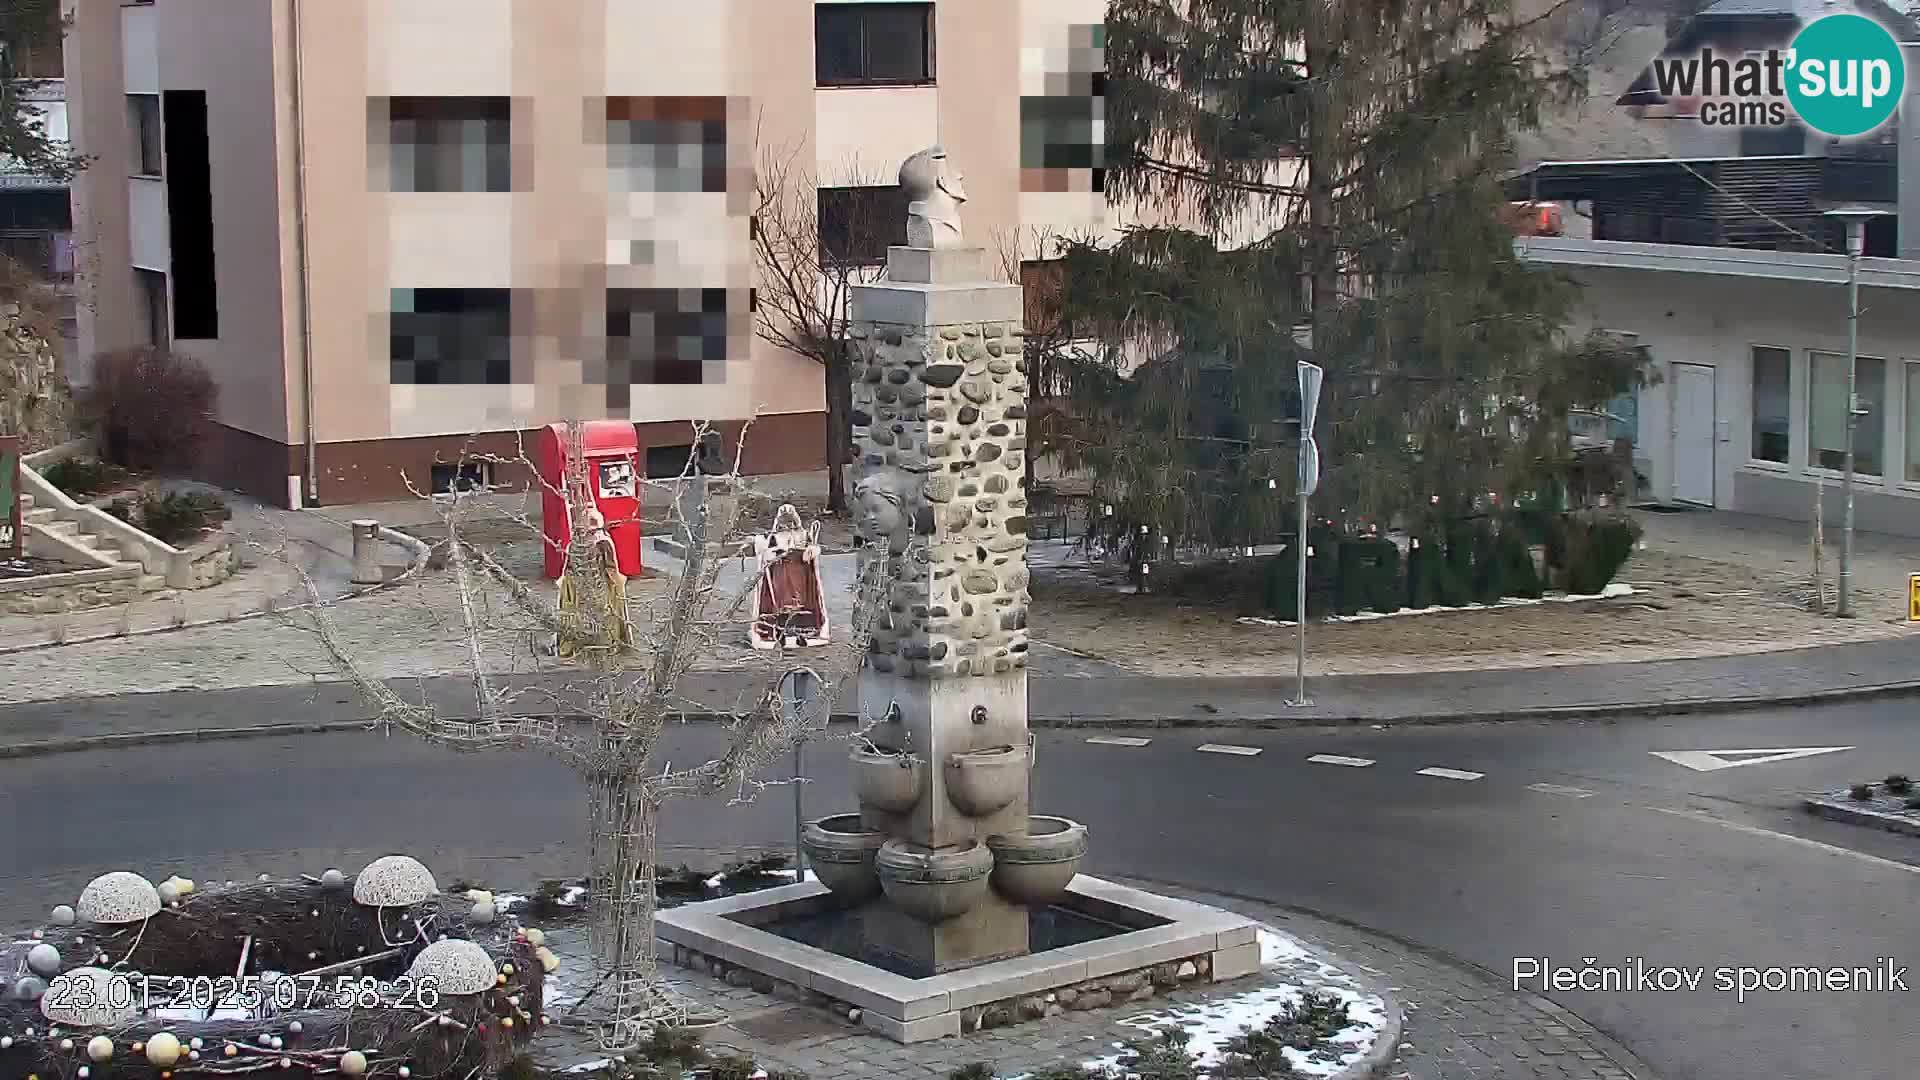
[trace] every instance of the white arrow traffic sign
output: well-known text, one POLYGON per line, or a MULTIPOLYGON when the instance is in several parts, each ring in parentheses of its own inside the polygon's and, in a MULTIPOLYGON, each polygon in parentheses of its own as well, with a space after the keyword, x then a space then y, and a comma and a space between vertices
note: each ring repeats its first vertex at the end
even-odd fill
POLYGON ((1732 750, 1653 751, 1652 755, 1696 771, 1713 771, 1742 766, 1777 762, 1815 756, 1854 749, 1850 746, 1732 750))

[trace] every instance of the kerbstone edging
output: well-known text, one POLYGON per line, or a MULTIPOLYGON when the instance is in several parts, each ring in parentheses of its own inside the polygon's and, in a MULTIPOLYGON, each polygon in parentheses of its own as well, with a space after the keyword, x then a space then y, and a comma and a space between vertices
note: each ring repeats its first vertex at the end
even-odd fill
MULTIPOLYGON (((283 614, 300 611, 315 606, 311 600, 300 604, 276 607, 269 604, 253 611, 148 627, 110 630, 92 634, 30 644, 0 646, 0 656, 18 653, 105 640, 146 636, 188 629, 241 622, 272 614, 283 614)), ((407 534, 382 526, 377 534, 381 540, 398 545, 409 552, 410 562, 405 571, 382 583, 357 587, 323 603, 330 604, 386 590, 410 581, 426 568, 431 549, 427 544, 407 534)), ((7 748, 0 748, 0 757, 23 756, 9 753, 7 748)), ((184 733, 192 737, 216 737, 203 733, 184 733)), ((316 725, 301 725, 306 730, 314 730, 316 725)), ((231 729, 238 732, 251 732, 253 729, 231 729)), ((102 738, 117 739, 121 736, 107 736, 102 738)), ((181 738, 183 733, 171 733, 181 738)))
POLYGON ((1851 799, 1846 792, 1837 794, 1821 793, 1807 796, 1802 799, 1803 808, 1816 816, 1833 821, 1869 827, 1911 836, 1920 836, 1920 813, 1882 810, 1851 799))

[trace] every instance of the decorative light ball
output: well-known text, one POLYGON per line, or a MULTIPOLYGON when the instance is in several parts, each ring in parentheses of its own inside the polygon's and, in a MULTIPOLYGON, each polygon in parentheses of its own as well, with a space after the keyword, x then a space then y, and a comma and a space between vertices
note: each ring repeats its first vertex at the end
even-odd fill
POLYGON ((199 1061, 201 1058, 201 1051, 197 1050, 190 1050, 187 1056, 190 1061, 199 1061))
POLYGON ((511 1028, 514 1022, 512 1017, 502 1017, 500 1021, 502 1027, 507 1028, 511 1028))
POLYGON ((36 928, 31 935, 34 940, 40 940, 44 938, 45 934, 44 930, 36 928))
POLYGON ((303 1029, 303 1024, 299 1021, 294 1021, 289 1024, 289 1031, 294 1034, 299 1034, 303 1029))
POLYGON ((398 1070, 398 1074, 401 1080, 407 1080, 411 1075, 411 1071, 409 1067, 405 1066, 401 1066, 398 1070))
POLYGON ((77 915, 95 924, 118 925, 141 922, 158 913, 162 907, 161 897, 153 884, 139 875, 124 870, 101 875, 90 882, 82 892, 77 904, 77 915))
POLYGON ((86 1066, 81 1066, 77 1071, 77 1076, 82 1080, 86 1080, 90 1075, 90 1067, 86 1066))
POLYGON ((536 958, 540 961, 545 972, 551 974, 560 967, 560 959, 550 948, 542 947, 535 951, 536 958))
POLYGON ((139 1014, 129 995, 124 995, 124 987, 115 987, 125 977, 97 967, 79 967, 67 972, 63 977, 73 992, 43 997, 40 1004, 41 1013, 52 1023, 80 1027, 111 1027, 130 1022, 139 1014), (114 999, 124 996, 129 999, 116 1005, 114 999))
POLYGON ((477 925, 490 925, 496 918, 496 907, 491 902, 476 902, 468 913, 468 922, 477 925))
POLYGON ((523 935, 529 944, 533 945, 537 948, 545 944, 545 935, 543 931, 537 928, 529 928, 523 931, 523 935))
POLYGON ((237 1046, 229 1042, 224 1048, 223 1052, 224 1056, 231 1058, 237 1056, 238 1052, 237 1046))
POLYGON ((49 978, 58 973, 61 965, 61 957, 57 948, 50 944, 42 943, 32 947, 28 954, 27 961, 29 970, 35 974, 49 978))
POLYGON ((310 951, 307 955, 307 960, 318 960, 318 951, 310 951))
POLYGON ((270 875, 263 873, 257 876, 257 882, 266 883, 271 880, 270 875))
POLYGON ((196 891, 197 887, 194 881, 191 879, 180 878, 176 883, 183 895, 191 895, 196 891))
POLYGON ((13 1040, 11 1036, 0 1036, 0 1050, 10 1049, 13 1044, 13 1040))
POLYGON ((203 1048, 204 1044, 203 1040, 198 1037, 191 1037, 189 1045, 191 1049, 196 1050, 203 1048))
POLYGON ((545 1015, 543 1014, 541 1018, 541 1025, 551 1025, 552 1021, 550 1015, 545 1015))
POLYGON ((353 894, 356 902, 373 907, 404 907, 423 902, 440 891, 429 870, 418 860, 402 855, 388 855, 373 861, 355 877, 353 894))
POLYGON ((321 875, 320 882, 323 887, 330 890, 337 890, 343 888, 346 883, 345 875, 339 869, 330 868, 321 875))
POLYGON ((342 1073, 349 1076, 359 1076, 365 1074, 367 1067, 367 1059, 361 1051, 350 1050, 342 1055, 339 1062, 339 1068, 342 1073))
POLYGON ((72 906, 63 904, 53 908, 50 914, 51 921, 57 925, 72 925, 76 920, 76 911, 72 906))
POLYGON ((271 1047, 273 1038, 270 1034, 262 1033, 258 1038, 259 1044, 263 1047, 271 1047))
POLYGON ((496 983, 499 985, 505 985, 509 979, 504 973, 496 975, 496 983))
POLYGON ((60 1049, 64 1052, 71 1052, 74 1048, 74 1041, 70 1039, 64 1039, 59 1043, 60 1049))
POLYGON ((177 884, 170 880, 160 884, 156 888, 156 892, 163 904, 171 905, 179 900, 180 894, 177 884))
POLYGON ((493 903, 494 899, 493 894, 489 891, 477 889, 472 889, 467 891, 465 895, 468 900, 476 904, 483 903, 493 903))
POLYGON ((23 1036, 30 1038, 34 1037, 35 1033, 34 1029, 30 1026, 23 1029, 23 1036))
POLYGON ((113 1056, 115 1049, 113 1041, 105 1035, 99 1035, 90 1040, 87 1045, 87 1052, 90 1059, 96 1062, 106 1062, 113 1056))
POLYGON ((276 1036, 271 1038, 270 1047, 275 1050, 280 1050, 284 1048, 284 1042, 282 1038, 276 1036))
POLYGON ((163 1068, 169 1068, 179 1060, 182 1049, 178 1038, 171 1033, 161 1032, 148 1040, 145 1050, 147 1059, 151 1064, 163 1068))
POLYGON ((282 1057, 279 1061, 279 1067, 282 1069, 286 1069, 291 1067, 291 1063, 290 1059, 286 1057, 282 1057))
POLYGON ((495 985, 497 976, 495 965, 485 949, 473 942, 459 940, 435 941, 422 951, 407 971, 410 981, 417 985, 433 985, 441 994, 460 995, 481 993, 495 985))
POLYGON ((136 1054, 141 1054, 144 1050, 145 1042, 136 1041, 132 1044, 131 1051, 136 1054))
POLYGON ((321 914, 318 908, 315 908, 310 910, 310 917, 317 917, 321 914))

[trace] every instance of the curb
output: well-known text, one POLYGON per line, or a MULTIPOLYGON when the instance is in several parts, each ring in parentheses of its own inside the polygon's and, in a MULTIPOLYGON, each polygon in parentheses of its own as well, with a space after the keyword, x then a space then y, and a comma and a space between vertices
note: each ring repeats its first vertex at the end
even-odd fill
MULTIPOLYGON (((286 614, 314 606, 312 601, 281 607, 271 606, 243 613, 134 629, 116 630, 30 644, 0 646, 0 656, 100 641, 147 636, 209 626, 231 624, 274 614, 286 614)), ((410 581, 426 567, 430 550, 425 544, 406 534, 383 527, 378 532, 379 538, 407 549, 411 557, 409 566, 400 574, 379 584, 356 587, 330 600, 322 601, 323 605, 360 597, 389 589, 410 581)), ((0 749, 0 757, 10 756, 0 749)))
POLYGON ((1820 796, 1808 796, 1802 800, 1802 807, 1815 816, 1833 821, 1862 826, 1910 836, 1920 836, 1920 821, 1911 816, 1897 814, 1852 804, 1843 797, 1820 796))
POLYGON ((1381 999, 1386 1020, 1372 1046, 1358 1061, 1333 1074, 1328 1080, 1385 1080, 1398 1057, 1405 1035, 1405 1007, 1384 982, 1375 978, 1336 950, 1329 949, 1317 942, 1312 942, 1312 948, 1322 960, 1353 977, 1363 991, 1381 999))
MULTIPOLYGON (((1499 711, 1359 716, 1291 716, 1224 719, 1216 717, 1159 719, 1065 716, 1031 716, 1028 726, 1043 730, 1182 729, 1246 729, 1263 730, 1370 725, 1433 726, 1464 723, 1495 723, 1555 720, 1571 721, 1734 712, 1858 701, 1920 694, 1920 680, 1774 697, 1751 696, 1644 703, 1542 707, 1499 711)), ((378 721, 369 719, 128 733, 0 744, 0 760, 181 741, 214 741, 377 729, 378 721)), ((733 718, 731 713, 694 712, 674 714, 670 719, 685 723, 701 723, 733 718)), ((857 714, 834 713, 828 723, 855 725, 861 720, 857 714)), ((366 592, 391 587, 405 579, 404 575, 366 592)))

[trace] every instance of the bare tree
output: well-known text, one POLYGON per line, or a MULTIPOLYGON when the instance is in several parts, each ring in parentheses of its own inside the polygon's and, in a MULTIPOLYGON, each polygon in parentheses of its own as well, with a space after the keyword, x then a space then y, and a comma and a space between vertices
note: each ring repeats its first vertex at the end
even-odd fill
MULTIPOLYGON (((764 149, 756 170, 755 210, 752 242, 758 291, 755 333, 762 340, 817 362, 823 369, 827 410, 829 482, 828 509, 837 515, 847 512, 846 467, 851 461, 852 356, 850 315, 853 286, 878 281, 884 274, 883 256, 888 243, 904 241, 905 209, 902 203, 897 214, 822 214, 821 179, 793 146, 764 149)), ((895 180, 881 180, 856 162, 846 166, 834 187, 873 189, 895 184, 895 180)))
MULTIPOLYGON (((718 714, 730 737, 722 755, 700 763, 655 762, 663 732, 686 711, 714 708, 684 700, 678 686, 700 660, 725 654, 727 639, 744 635, 743 604, 758 582, 752 578, 733 596, 720 596, 721 554, 738 546, 743 498, 679 500, 689 484, 703 494, 711 481, 743 495, 738 456, 716 476, 701 475, 694 461, 678 481, 644 481, 667 498, 688 538, 684 565, 661 593, 632 606, 592 510, 579 426, 571 430, 570 466, 559 486, 539 480, 542 493, 563 495, 571 524, 567 553, 568 604, 555 604, 463 533, 483 505, 499 509, 484 487, 430 497, 445 527, 449 575, 428 586, 455 592, 474 706, 472 718, 453 718, 425 701, 410 701, 373 674, 352 652, 310 578, 305 582, 315 602, 304 615, 332 663, 379 712, 375 722, 460 751, 532 748, 576 768, 588 786, 591 830, 589 896, 597 979, 589 995, 604 994, 598 1016, 602 1043, 612 1050, 629 1049, 655 1025, 685 1023, 686 1010, 657 980, 654 934, 656 825, 659 809, 669 799, 730 793, 733 802, 747 801, 770 783, 760 773, 796 741, 825 730, 837 692, 861 664, 877 609, 878 566, 857 581, 851 623, 831 646, 808 650, 804 662, 786 651, 757 654, 743 647, 725 655, 729 670, 741 673, 747 688, 732 710, 718 714), (585 669, 583 700, 567 711, 537 712, 520 704, 535 692, 516 688, 488 663, 485 633, 497 608, 521 620, 520 627, 553 636, 585 669), (782 700, 781 683, 801 671, 818 680, 818 693, 802 708, 782 700)), ((518 459, 490 459, 540 476, 523 452, 518 459)), ((508 514, 517 524, 539 531, 526 514, 508 514)), ((696 425, 695 445, 706 443, 707 426, 696 425)))

